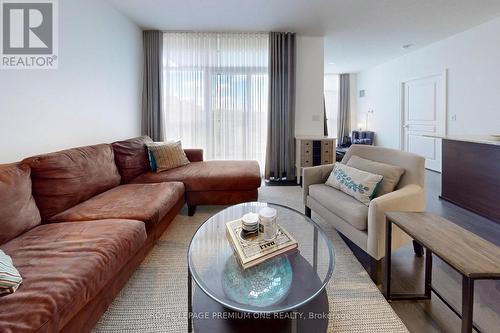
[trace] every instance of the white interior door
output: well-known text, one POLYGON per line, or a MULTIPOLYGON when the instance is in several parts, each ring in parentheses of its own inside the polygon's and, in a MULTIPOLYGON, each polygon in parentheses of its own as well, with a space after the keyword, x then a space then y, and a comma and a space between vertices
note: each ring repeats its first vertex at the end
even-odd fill
POLYGON ((402 149, 425 157, 426 161, 426 168, 441 172, 441 139, 431 136, 445 136, 446 128, 446 73, 429 76, 406 81, 402 83, 402 111, 403 115, 402 120, 402 149))

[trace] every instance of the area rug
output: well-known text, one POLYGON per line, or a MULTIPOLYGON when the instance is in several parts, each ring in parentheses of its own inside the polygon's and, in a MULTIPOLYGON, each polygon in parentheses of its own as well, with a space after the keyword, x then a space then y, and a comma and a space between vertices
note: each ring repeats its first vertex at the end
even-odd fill
MULTIPOLYGON (((185 209, 173 221, 151 252, 118 295, 96 326, 93 332, 187 332, 187 320, 178 314, 185 314, 187 310, 187 265, 186 261, 187 247, 192 236, 199 225, 224 207, 207 206, 198 208, 194 217, 188 217, 185 209)), ((409 332, 347 246, 334 229, 318 217, 313 215, 314 219, 322 225, 332 241, 335 249, 335 264, 332 278, 326 287, 330 310, 328 332, 409 332)), ((279 203, 301 211, 303 207, 300 186, 263 186, 259 191, 259 201, 279 203)))

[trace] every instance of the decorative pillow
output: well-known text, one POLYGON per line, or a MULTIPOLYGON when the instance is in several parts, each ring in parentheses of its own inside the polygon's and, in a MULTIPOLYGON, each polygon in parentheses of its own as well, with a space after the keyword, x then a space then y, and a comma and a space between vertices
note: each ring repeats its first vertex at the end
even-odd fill
POLYGON ((375 196, 378 187, 384 176, 374 174, 360 170, 354 168, 337 162, 334 166, 334 168, 325 184, 335 188, 353 197, 368 206, 370 202, 375 196))
POLYGON ((115 162, 121 175, 121 184, 128 183, 140 175, 149 170, 148 151, 145 143, 154 142, 149 136, 142 136, 122 141, 118 141, 111 144, 113 149, 115 162))
POLYGON ((13 265, 11 257, 6 254, 0 249, 0 295, 5 294, 9 294, 15 292, 19 286, 22 282, 22 278, 17 269, 13 265))
POLYGON ((147 147, 152 154, 156 163, 156 172, 159 172, 168 170, 189 164, 190 163, 183 149, 182 150, 181 140, 176 142, 163 142, 147 143, 147 147))
POLYGON ((376 196, 378 197, 391 192, 395 189, 401 177, 404 173, 405 169, 400 167, 365 159, 355 155, 352 155, 346 165, 360 170, 383 176, 383 179, 379 186, 377 190, 376 196))

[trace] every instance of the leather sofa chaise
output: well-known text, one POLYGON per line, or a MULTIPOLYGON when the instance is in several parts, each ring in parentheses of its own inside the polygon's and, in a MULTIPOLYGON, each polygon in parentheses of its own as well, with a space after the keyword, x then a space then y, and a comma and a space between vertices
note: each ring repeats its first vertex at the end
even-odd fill
POLYGON ((257 199, 257 191, 261 181, 259 167, 256 161, 203 161, 203 151, 198 149, 186 149, 186 154, 191 163, 185 166, 160 173, 150 172, 146 143, 148 136, 113 143, 82 147, 27 158, 19 163, 0 165, 0 249, 10 256, 24 279, 16 293, 0 296, 0 332, 87 332, 91 330, 117 294, 186 202, 192 215, 197 204, 233 204, 257 199))

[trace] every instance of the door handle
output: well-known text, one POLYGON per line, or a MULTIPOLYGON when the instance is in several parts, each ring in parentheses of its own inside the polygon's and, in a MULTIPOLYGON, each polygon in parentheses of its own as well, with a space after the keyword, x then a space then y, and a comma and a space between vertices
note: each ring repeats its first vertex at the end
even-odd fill
POLYGON ((403 124, 403 128, 409 128, 410 125, 409 124, 405 124, 404 126, 403 124))

